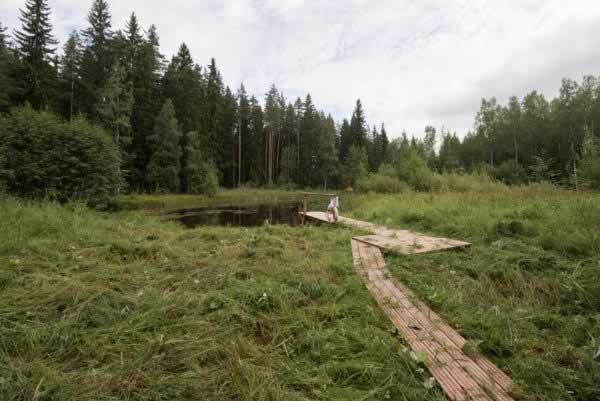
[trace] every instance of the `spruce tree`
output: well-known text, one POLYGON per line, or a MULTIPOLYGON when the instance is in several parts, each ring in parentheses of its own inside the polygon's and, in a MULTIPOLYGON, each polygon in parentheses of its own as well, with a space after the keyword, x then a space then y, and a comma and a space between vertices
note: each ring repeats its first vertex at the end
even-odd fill
POLYGON ((160 113, 155 120, 153 134, 146 138, 151 151, 151 155, 149 159, 147 175, 148 187, 155 191, 160 191, 177 192, 180 188, 180 153, 179 142, 181 134, 178 127, 178 123, 175 114, 175 109, 171 100, 167 99, 163 105, 160 113))
POLYGON ((285 109, 285 101, 282 94, 278 90, 273 84, 265 96, 265 108, 264 112, 265 118, 265 124, 268 126, 272 133, 272 149, 269 150, 271 153, 273 176, 275 182, 277 179, 279 168, 280 152, 282 141, 282 133, 285 109))
POLYGON ((23 90, 23 100, 30 102, 35 109, 46 108, 51 103, 56 87, 56 71, 51 64, 52 57, 55 52, 57 42, 52 35, 52 26, 50 22, 50 10, 46 0, 26 0, 25 9, 20 9, 21 30, 14 30, 16 49, 23 66, 21 77, 23 90))
POLYGON ((205 80, 206 82, 206 88, 204 100, 205 110, 204 123, 204 127, 208 135, 207 156, 214 161, 216 167, 224 174, 226 159, 225 146, 225 136, 223 120, 224 100, 224 89, 221 75, 217 67, 215 59, 213 57, 207 69, 205 80))
POLYGON ((388 152, 389 141, 385 127, 384 123, 381 124, 380 139, 380 150, 379 148, 380 154, 379 153, 380 161, 380 165, 387 162, 386 160, 386 156, 388 152))
POLYGON ((138 60, 138 54, 140 53, 143 42, 143 38, 141 34, 141 30, 135 13, 132 13, 126 24, 124 35, 126 48, 126 67, 131 80, 132 79, 136 69, 136 64, 138 60))
POLYGON ((249 100, 248 131, 248 138, 245 142, 243 149, 247 162, 247 177, 254 178, 254 182, 259 183, 266 183, 265 154, 265 139, 264 118, 262 108, 255 96, 251 96, 249 100))
POLYGON ((60 84, 63 95, 63 113, 68 119, 72 121, 74 115, 79 112, 79 98, 81 82, 80 72, 81 64, 82 51, 80 38, 77 32, 73 30, 64 46, 60 64, 60 84))
POLYGON ((336 145, 336 134, 335 123, 330 114, 321 122, 321 130, 319 138, 318 154, 319 174, 322 180, 323 188, 326 191, 332 180, 337 174, 337 165, 338 163, 336 145))
POLYGON ((379 158, 380 151, 379 151, 381 139, 377 130, 376 126, 374 124, 372 132, 368 140, 368 146, 367 150, 368 152, 369 166, 369 170, 373 172, 377 171, 381 162, 379 158))
POLYGON ((425 159, 427 162, 429 167, 432 169, 435 167, 435 155, 436 133, 436 129, 431 126, 426 126, 425 131, 425 136, 423 141, 424 155, 425 159))
POLYGON ((108 4, 105 0, 94 0, 87 19, 89 24, 88 28, 82 31, 85 47, 83 55, 81 73, 84 90, 82 102, 82 109, 96 120, 98 119, 95 107, 100 89, 104 87, 111 74, 113 65, 113 56, 111 46, 111 42, 113 37, 111 17, 108 4))
POLYGON ((349 121, 346 119, 344 119, 341 126, 340 131, 340 140, 339 159, 342 161, 346 160, 349 150, 352 145, 352 134, 349 121))
POLYGON ((187 175, 189 171, 187 158, 191 153, 185 151, 190 141, 189 136, 190 132, 196 132, 196 139, 204 145, 206 136, 198 132, 202 127, 204 78, 201 69, 194 63, 187 45, 183 43, 180 47, 177 55, 172 58, 163 77, 162 84, 162 91, 164 96, 173 100, 178 121, 182 130, 180 145, 182 150, 181 167, 181 192, 187 192, 190 181, 187 175))
POLYGON ((300 179, 300 184, 310 186, 319 184, 318 167, 318 154, 319 140, 320 122, 319 115, 313 103, 311 95, 307 94, 303 104, 304 110, 301 121, 300 138, 301 153, 300 158, 300 170, 302 173, 300 179))
POLYGON ((238 149, 237 153, 238 157, 238 185, 246 182, 248 177, 249 155, 247 151, 248 144, 251 140, 250 133, 250 114, 251 112, 249 100, 243 82, 237 92, 238 104, 238 149))
POLYGON ((147 139, 153 132, 155 118, 161 110, 161 92, 160 81, 163 68, 164 58, 159 50, 159 40, 156 28, 153 24, 149 29, 147 40, 143 40, 135 56, 133 67, 133 74, 129 74, 133 84, 133 91, 134 101, 131 120, 133 137, 132 142, 133 162, 130 173, 130 185, 134 188, 140 189, 146 181, 146 168, 149 162, 151 151, 147 139))
POLYGON ((366 120, 363 108, 359 98, 356 103, 350 123, 350 128, 352 140, 351 144, 360 147, 366 148, 368 144, 367 143, 367 135, 366 120))
POLYGON ((7 28, 3 26, 1 22, 0 23, 0 51, 8 50, 6 49, 8 48, 7 37, 6 32, 7 28))
POLYGON ((17 81, 15 77, 19 72, 18 61, 14 54, 13 50, 9 48, 6 33, 5 35, 6 29, 0 22, 0 112, 8 111, 11 107, 13 98, 18 97, 18 90, 17 81))
POLYGON ((235 96, 229 87, 226 87, 225 91, 223 107, 223 125, 222 127, 224 135, 223 142, 223 153, 224 157, 223 166, 223 184, 228 187, 235 187, 237 180, 237 138, 238 112, 237 101, 235 96))
POLYGON ((112 135, 114 143, 118 146, 126 169, 129 169, 132 161, 131 154, 129 147, 131 140, 131 125, 130 121, 133 102, 133 98, 131 86, 126 80, 126 70, 120 65, 116 63, 104 87, 99 90, 99 100, 96 106, 96 112, 102 126, 112 135))

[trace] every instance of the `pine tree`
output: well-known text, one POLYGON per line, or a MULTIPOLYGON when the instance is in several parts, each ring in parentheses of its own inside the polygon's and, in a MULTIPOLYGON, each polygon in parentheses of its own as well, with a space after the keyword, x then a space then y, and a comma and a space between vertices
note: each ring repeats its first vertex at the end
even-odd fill
POLYGON ((131 80, 136 71, 136 64, 138 61, 138 56, 141 50, 143 43, 143 38, 141 34, 141 30, 135 13, 132 13, 126 24, 124 35, 126 48, 126 67, 131 80))
POLYGON ((246 150, 247 144, 250 140, 250 129, 249 125, 250 119, 250 105, 243 82, 237 92, 238 104, 238 117, 237 134, 238 138, 237 143, 238 187, 241 184, 246 182, 248 175, 247 173, 249 162, 248 154, 246 150))
POLYGON ((204 146, 206 136, 198 132, 203 126, 202 122, 204 101, 203 96, 205 84, 201 69, 195 65, 187 45, 183 43, 180 47, 177 55, 173 57, 167 68, 162 80, 162 89, 164 97, 171 98, 175 107, 176 113, 182 132, 180 144, 182 150, 181 167, 181 192, 187 192, 190 181, 187 175, 189 171, 187 156, 193 153, 185 151, 189 144, 189 133, 194 132, 198 141, 204 146))
POLYGON ((214 162, 216 167, 224 174, 225 170, 226 156, 224 146, 225 133, 223 127, 224 89, 221 75, 217 67, 215 59, 213 57, 207 69, 206 80, 206 88, 204 100, 205 115, 204 116, 204 128, 207 133, 207 155, 214 162))
POLYGON ((88 15, 88 19, 89 27, 82 32, 85 48, 83 55, 81 73, 83 86, 85 90, 82 97, 82 109, 96 120, 98 119, 95 107, 97 100, 98 92, 104 87, 112 72, 113 64, 113 53, 111 48, 111 44, 113 36, 111 29, 112 23, 108 3, 104 0, 95 0, 88 15))
POLYGON ((352 140, 351 144, 360 147, 367 148, 367 136, 366 121, 364 112, 360 98, 356 102, 356 103, 350 123, 350 128, 352 140))
POLYGON ((126 170, 130 168, 132 160, 131 153, 129 146, 131 142, 131 114, 133 102, 133 97, 130 83, 126 83, 126 71, 121 65, 115 64, 106 84, 99 92, 99 100, 96 106, 96 112, 101 124, 112 136, 114 142, 119 148, 126 170))
POLYGON ((0 112, 7 111, 9 110, 13 102, 13 98, 17 98, 21 95, 15 77, 21 69, 19 67, 18 60, 15 56, 14 52, 9 46, 5 32, 6 28, 0 23, 0 112))
POLYGON ((78 33, 73 30, 64 46, 63 53, 60 63, 60 83, 63 94, 63 104, 65 104, 63 113, 71 122, 75 114, 79 112, 79 98, 81 82, 80 72, 82 52, 81 43, 78 33))
POLYGON ((134 105, 133 103, 131 121, 133 137, 132 142, 133 161, 130 173, 130 186, 140 189, 146 181, 146 169, 149 162, 151 151, 147 138, 153 134, 155 118, 161 110, 161 92, 160 81, 165 59, 159 51, 159 38, 154 25, 148 29, 147 40, 143 40, 136 54, 133 64, 133 74, 129 74, 133 87, 134 105))
POLYGON ((318 155, 320 123, 319 115, 312 101, 312 96, 308 93, 303 103, 304 107, 303 115, 301 120, 300 139, 301 152, 300 159, 300 171, 302 172, 299 183, 304 185, 311 186, 319 184, 318 167, 318 155))
POLYGON ((162 109, 155 121, 153 134, 148 137, 148 144, 151 150, 151 155, 149 159, 147 177, 149 187, 155 191, 159 191, 177 192, 180 188, 180 151, 179 142, 181 134, 178 127, 178 123, 175 114, 175 109, 171 100, 167 99, 163 105, 162 109))
POLYGON ((352 145, 353 137, 352 139, 352 134, 349 121, 346 119, 344 119, 340 129, 340 140, 339 159, 342 161, 346 160, 349 150, 352 145))
POLYGON ((265 147, 265 135, 264 118, 262 108, 255 96, 251 96, 249 100, 248 137, 243 146, 243 151, 247 161, 246 165, 247 169, 247 177, 252 177, 256 183, 266 183, 265 155, 264 151, 265 147))
POLYGON ((330 180, 337 175, 337 165, 338 161, 337 156, 337 151, 335 146, 336 140, 336 134, 335 123, 330 114, 322 121, 319 139, 318 154, 319 174, 322 180, 324 190, 327 190, 330 180))
POLYGON ((381 162, 379 158, 380 151, 379 149, 381 145, 380 143, 381 139, 376 127, 374 124, 370 138, 368 138, 368 146, 367 150, 368 152, 369 170, 372 172, 376 172, 378 169, 381 162))
POLYGON ((8 44, 6 32, 7 28, 3 26, 1 22, 0 23, 0 51, 3 51, 8 49, 8 44))
POLYGON ((21 30, 15 30, 15 42, 18 55, 22 62, 23 70, 21 77, 23 87, 25 91, 23 99, 31 103, 34 108, 38 109, 48 107, 52 100, 56 86, 56 71, 51 64, 52 56, 55 52, 57 42, 52 35, 52 26, 50 22, 50 10, 46 0, 26 0, 25 10, 20 9, 20 19, 22 26, 21 30))
POLYGON ((223 172, 223 182, 226 187, 235 187, 237 180, 236 178, 238 173, 237 166, 237 150, 238 152, 237 141, 238 111, 236 98, 229 87, 226 87, 225 92, 223 106, 223 131, 224 135, 223 142, 223 153, 224 157, 223 172))
POLYGON ((282 134, 285 112, 285 100, 274 84, 270 89, 265 96, 265 108, 264 112, 265 118, 265 122, 272 134, 272 145, 268 152, 272 153, 271 157, 272 163, 273 176, 276 182, 279 169, 280 152, 282 143, 282 134))
POLYGON ((435 167, 435 155, 436 133, 436 129, 432 126, 425 126, 425 136, 423 141, 424 157, 427 162, 429 167, 432 169, 435 167))
POLYGON ((387 163, 386 156, 388 152, 389 141, 385 127, 384 123, 381 124, 380 139, 380 147, 379 152, 380 152, 379 156, 381 163, 387 163))

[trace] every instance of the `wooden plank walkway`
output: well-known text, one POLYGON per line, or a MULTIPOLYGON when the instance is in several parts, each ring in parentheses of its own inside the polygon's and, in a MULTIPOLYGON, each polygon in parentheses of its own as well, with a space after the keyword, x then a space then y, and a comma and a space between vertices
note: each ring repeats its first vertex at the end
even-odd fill
MULTIPOLYGON (((446 238, 432 237, 406 230, 392 229, 371 223, 340 216, 338 222, 342 224, 364 229, 372 233, 371 235, 355 237, 355 239, 377 247, 381 249, 395 252, 403 254, 417 254, 452 249, 469 247, 471 243, 446 238)), ((306 212, 306 218, 323 223, 328 223, 326 212, 306 212)))
POLYGON ((355 268, 365 282, 368 289, 384 312, 403 335, 412 350, 425 353, 427 357, 426 365, 450 400, 499 401, 514 401, 507 393, 512 385, 511 379, 486 358, 480 355, 467 356, 462 350, 466 340, 424 304, 417 299, 413 292, 392 277, 387 268, 381 251, 378 247, 353 239, 352 244, 352 251, 355 268))

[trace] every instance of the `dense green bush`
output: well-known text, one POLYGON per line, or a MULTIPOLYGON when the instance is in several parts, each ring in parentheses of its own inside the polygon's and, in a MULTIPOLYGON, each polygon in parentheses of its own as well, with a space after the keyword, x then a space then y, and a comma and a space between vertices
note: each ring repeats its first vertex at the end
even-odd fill
POLYGON ((394 193, 400 193, 410 191, 410 187, 404 182, 395 177, 378 173, 378 174, 371 173, 358 179, 355 185, 355 189, 360 192, 394 193))
POLYGON ((216 168, 212 162, 198 162, 197 164, 189 165, 191 166, 189 193, 202 194, 213 196, 217 193, 219 186, 219 181, 216 168))
POLYGON ((424 159, 420 157, 416 150, 411 148, 402 152, 399 159, 396 164, 396 174, 399 179, 405 182, 417 191, 428 191, 431 187, 431 183, 432 173, 424 159))
POLYGON ((26 197, 50 197, 62 200, 77 198, 95 200, 104 199, 117 193, 120 185, 120 161, 117 149, 108 135, 101 129, 91 125, 82 118, 68 124, 51 113, 34 111, 30 106, 14 109, 10 114, 0 118, 0 181, 3 181, 7 192, 26 197))

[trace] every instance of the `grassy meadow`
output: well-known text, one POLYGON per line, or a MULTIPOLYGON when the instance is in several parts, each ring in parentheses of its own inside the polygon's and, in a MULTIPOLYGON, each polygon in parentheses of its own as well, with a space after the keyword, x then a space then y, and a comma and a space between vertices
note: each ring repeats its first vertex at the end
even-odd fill
MULTIPOLYGON (((0 400, 11 400, 445 400, 441 389, 430 388, 427 369, 416 361, 352 269, 349 238, 361 232, 349 228, 306 225, 302 227, 272 226, 253 228, 202 227, 193 229, 157 218, 156 210, 299 199, 298 193, 246 190, 221 192, 214 198, 182 196, 127 196, 116 201, 117 213, 96 212, 77 204, 26 203, 8 198, 0 201, 0 294, 0 400)), ((484 353, 516 380, 515 398, 525 400, 598 400, 600 390, 600 196, 559 191, 545 186, 457 193, 341 194, 342 214, 382 224, 470 241, 474 245, 470 251, 414 256, 386 256, 390 270, 469 339, 468 347, 484 353)), ((326 202, 314 200, 313 208, 326 202)))

